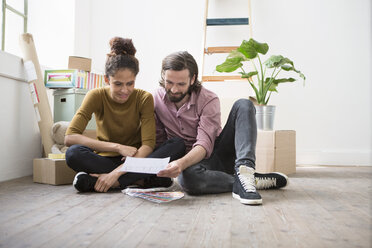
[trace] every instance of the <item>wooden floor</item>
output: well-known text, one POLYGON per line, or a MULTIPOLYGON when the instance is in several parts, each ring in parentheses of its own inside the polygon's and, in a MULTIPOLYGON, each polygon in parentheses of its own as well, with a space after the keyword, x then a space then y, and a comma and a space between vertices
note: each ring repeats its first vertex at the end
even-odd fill
POLYGON ((242 205, 229 194, 209 195, 196 197, 188 196, 174 202, 158 204, 125 195, 119 191, 102 194, 97 193, 79 194, 70 186, 54 186, 33 183, 31 177, 23 178, 0 183, 0 247, 145 247, 306 247, 371 247, 371 222, 372 167, 297 167, 297 173, 290 177, 290 184, 286 189, 260 191, 263 198, 263 206, 250 206, 242 205))

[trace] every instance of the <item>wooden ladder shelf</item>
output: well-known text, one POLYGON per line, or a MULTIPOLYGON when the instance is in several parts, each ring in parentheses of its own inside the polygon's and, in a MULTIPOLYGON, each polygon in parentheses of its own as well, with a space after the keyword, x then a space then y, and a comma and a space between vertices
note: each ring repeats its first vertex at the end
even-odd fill
MULTIPOLYGON (((248 0, 248 18, 208 18, 208 12, 209 0, 205 0, 205 6, 204 21, 203 25, 204 27, 203 46, 203 50, 201 58, 201 78, 200 78, 202 82, 210 82, 233 81, 245 81, 245 78, 242 79, 240 75, 231 75, 227 76, 223 75, 204 75, 205 56, 220 53, 229 53, 234 50, 238 48, 238 46, 226 46, 206 47, 207 29, 208 26, 220 26, 243 25, 249 25, 250 23, 250 0, 248 0)), ((252 37, 252 30, 251 25, 249 27, 250 36, 252 37)))

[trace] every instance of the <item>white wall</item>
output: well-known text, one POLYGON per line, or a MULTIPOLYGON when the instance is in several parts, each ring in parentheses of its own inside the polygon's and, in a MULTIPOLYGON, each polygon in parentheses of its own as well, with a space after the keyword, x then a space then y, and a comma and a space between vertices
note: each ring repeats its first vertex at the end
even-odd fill
MULTIPOLYGON (((0 83, 2 87, 3 96, 0 99, 1 108, 0 115, 2 120, 0 124, 1 135, 0 146, 0 181, 7 180, 32 174, 32 159, 37 158, 42 156, 42 151, 41 140, 38 125, 36 121, 28 85, 24 80, 23 64, 21 60, 22 54, 18 42, 19 36, 23 31, 23 20, 8 11, 6 24, 6 39, 5 50, 10 53, 0 52, 0 83), (21 80, 15 80, 11 78, 18 78, 21 80)), ((39 61, 43 68, 47 65, 48 67, 57 68, 67 68, 68 56, 73 54, 75 27, 74 29, 75 0, 67 0, 63 1, 55 0, 31 0, 29 4, 28 32, 32 34, 34 39, 39 61)), ((13 5, 16 9, 23 10, 23 5, 13 5)), ((51 107, 53 106, 51 92, 49 92, 51 107)))
POLYGON ((23 64, 20 58, 16 56, 0 51, 0 82, 3 95, 0 99, 0 113, 1 119, 0 138, 0 156, 1 160, 0 165, 0 181, 30 175, 32 174, 32 160, 37 157, 41 157, 42 149, 38 125, 35 116, 28 84, 24 81, 25 77, 23 69, 23 64))
POLYGON ((252 2, 255 36, 259 40, 270 41, 272 53, 283 53, 294 60, 296 65, 306 74, 307 80, 305 88, 300 82, 294 85, 285 85, 279 88, 279 94, 273 95, 271 103, 277 105, 277 112, 276 127, 280 129, 290 128, 297 130, 298 163, 311 164, 370 164, 371 148, 371 58, 371 1, 366 0, 352 1, 344 0, 310 1, 283 0, 279 1, 260 0, 252 2))
MULTIPOLYGON (((297 133, 297 164, 370 165, 371 147, 371 86, 371 2, 367 0, 350 1, 346 0, 313 1, 299 0, 252 0, 252 19, 254 39, 270 44, 269 54, 282 54, 292 59, 297 67, 307 75, 305 88, 301 82, 279 86, 279 94, 272 95, 271 104, 277 105, 275 129, 295 129, 297 133)), ((76 1, 76 28, 75 53, 80 53, 93 58, 93 68, 100 71, 104 70, 105 55, 109 50, 108 41, 112 36, 131 37, 138 51, 137 55, 140 62, 140 73, 137 79, 137 86, 152 91, 157 86, 162 58, 173 51, 188 50, 199 62, 202 48, 202 21, 204 10, 204 1, 196 0, 183 1, 179 0, 169 0, 157 1, 145 0, 131 1, 114 0, 102 1, 96 0, 88 1, 76 1)), ((207 45, 239 45, 243 38, 249 39, 248 29, 234 28, 209 28, 207 45)), ((240 0, 211 0, 209 17, 243 17, 248 8, 246 1, 240 0)), ((246 97, 252 93, 246 83, 210 83, 204 84, 226 100, 235 97, 246 97)), ((213 67, 224 58, 212 59, 207 60, 207 70, 212 73, 213 67)))
POLYGON ((69 55, 73 55, 74 43, 74 36, 75 30, 74 26, 75 20, 74 18, 75 14, 75 0, 66 0, 62 1, 56 0, 33 0, 29 2, 29 23, 28 32, 33 34, 35 45, 37 51, 40 64, 46 66, 53 68, 67 68, 69 55))

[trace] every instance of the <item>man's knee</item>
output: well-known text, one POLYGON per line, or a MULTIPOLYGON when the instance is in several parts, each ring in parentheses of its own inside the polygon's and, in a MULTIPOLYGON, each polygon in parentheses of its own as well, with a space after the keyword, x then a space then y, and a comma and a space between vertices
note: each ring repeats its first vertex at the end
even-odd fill
POLYGON ((190 195, 199 195, 204 193, 205 183, 201 176, 202 173, 205 169, 198 165, 194 165, 186 169, 179 175, 178 180, 179 183, 183 190, 190 195))
POLYGON ((253 102, 248 99, 243 99, 243 98, 238 100, 234 103, 233 108, 236 108, 240 110, 250 112, 250 111, 254 111, 255 114, 255 107, 253 103, 253 102))

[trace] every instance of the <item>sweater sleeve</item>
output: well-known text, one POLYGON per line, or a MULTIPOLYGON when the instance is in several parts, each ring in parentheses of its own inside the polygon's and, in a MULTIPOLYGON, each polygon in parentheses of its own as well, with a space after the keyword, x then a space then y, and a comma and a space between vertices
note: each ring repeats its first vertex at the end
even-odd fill
POLYGON ((156 134, 155 120, 154 113, 154 102, 153 97, 150 93, 146 92, 145 93, 142 98, 141 103, 140 111, 141 129, 141 137, 142 145, 147 145, 153 149, 155 148, 156 134))
POLYGON ((98 92, 95 90, 90 90, 84 98, 82 104, 75 115, 74 116, 67 130, 66 131, 66 135, 75 134, 82 134, 84 131, 88 123, 91 119, 95 109, 98 107, 98 102, 101 102, 98 100, 99 96, 98 92))

